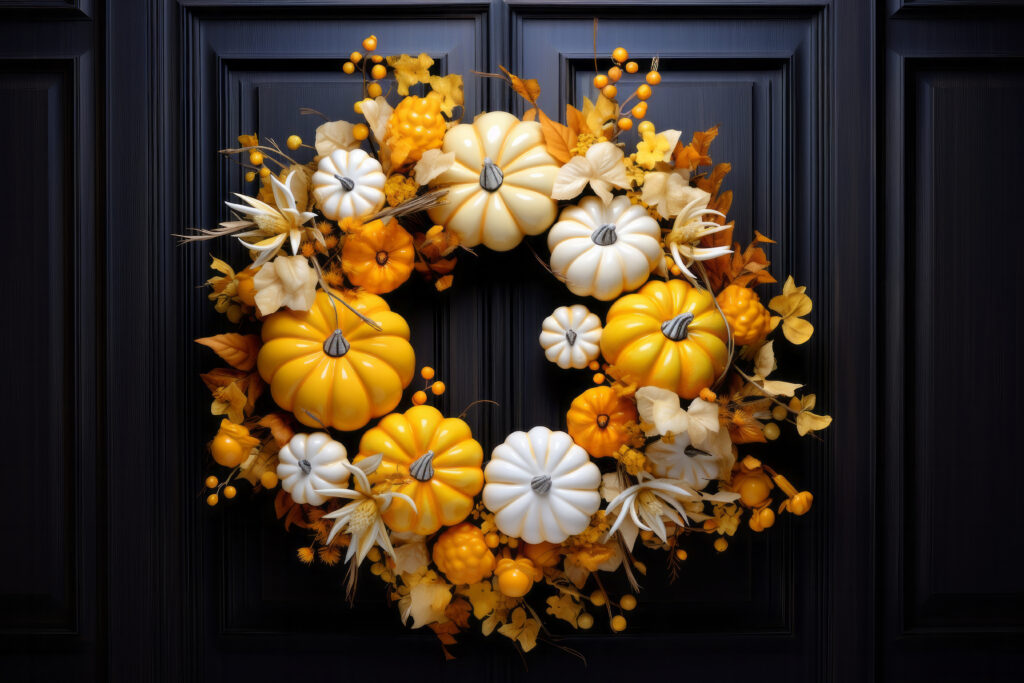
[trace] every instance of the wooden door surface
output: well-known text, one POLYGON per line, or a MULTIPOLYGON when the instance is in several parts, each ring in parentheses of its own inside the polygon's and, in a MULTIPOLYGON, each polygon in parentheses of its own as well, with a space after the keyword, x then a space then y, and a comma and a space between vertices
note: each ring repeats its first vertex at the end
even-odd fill
MULTIPOLYGON (((0 522, 7 548, 0 566, 0 680, 282 680, 302 677, 496 680, 636 677, 639 665, 661 677, 779 681, 1019 681, 1024 643, 1022 509, 1015 486, 1021 448, 1013 430, 1021 407, 1015 245, 1024 140, 1024 21, 1020 2, 929 0, 456 1, 202 0, 9 0, 0 3, 0 140, 8 163, 5 202, 10 260, 0 273, 10 312, 2 337, 9 369, 0 412, 8 439, 0 522), (432 633, 407 631, 377 585, 365 580, 353 608, 345 604, 340 570, 304 567, 295 558, 296 537, 282 530, 267 499, 242 500, 211 510, 202 503, 205 444, 214 423, 198 373, 212 362, 209 352, 187 342, 221 325, 199 287, 208 277, 208 249, 176 246, 171 233, 225 219, 224 197, 245 187, 241 170, 215 154, 242 133, 313 135, 318 119, 299 114, 299 106, 346 117, 357 90, 339 68, 361 37, 375 32, 387 53, 429 53, 444 71, 466 74, 466 112, 523 108, 504 84, 469 74, 507 68, 539 80, 545 110, 580 102, 593 75, 593 18, 599 18, 598 53, 625 44, 638 59, 659 55, 663 80, 647 116, 687 131, 721 125, 713 156, 731 162, 737 239, 745 242, 756 229, 778 241, 771 260, 810 289, 816 337, 783 360, 837 420, 820 441, 782 439, 775 461, 817 497, 811 515, 782 519, 771 534, 742 534, 725 554, 694 552, 672 585, 654 556, 628 633, 553 631, 587 663, 544 645, 523 659, 503 640, 467 637, 447 664, 432 633)), ((554 307, 574 300, 523 245, 512 252, 459 259, 458 286, 442 294, 404 287, 390 301, 410 322, 418 362, 434 365, 449 387, 437 406, 453 415, 478 398, 502 404, 472 407, 466 418, 487 451, 516 429, 564 425, 564 407, 585 385, 554 371, 538 350, 535 331, 554 307)))

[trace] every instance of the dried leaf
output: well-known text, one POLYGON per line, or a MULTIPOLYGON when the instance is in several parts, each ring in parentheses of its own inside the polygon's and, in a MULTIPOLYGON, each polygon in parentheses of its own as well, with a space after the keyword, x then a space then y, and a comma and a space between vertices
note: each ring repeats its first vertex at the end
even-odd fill
POLYGON ((227 333, 210 337, 195 339, 196 342, 210 348, 232 366, 240 370, 249 371, 255 366, 260 344, 258 335, 244 335, 236 333, 227 333))
POLYGON ((551 193, 552 199, 572 199, 579 195, 588 184, 606 205, 612 201, 611 188, 627 189, 630 185, 622 160, 623 154, 622 150, 610 142, 600 142, 590 146, 584 156, 573 156, 557 173, 551 193))
POLYGON ((479 620, 482 620, 494 611, 498 605, 500 600, 500 594, 493 587, 491 581, 487 580, 482 582, 471 585, 461 591, 461 592, 471 603, 473 610, 473 616, 479 620))
MULTIPOLYGON (((374 137, 378 143, 383 144, 387 136, 387 125, 394 111, 394 110, 383 96, 379 96, 374 99, 363 99, 360 106, 363 115, 374 137)), ((385 156, 382 151, 381 156, 382 160, 385 156)))
POLYGON ((618 108, 615 102, 601 94, 595 103, 590 101, 589 98, 584 98, 584 105, 582 113, 586 126, 586 131, 597 136, 602 136, 605 126, 616 118, 618 112, 618 108))
POLYGON ((566 124, 573 139, 577 138, 581 132, 587 132, 587 127, 586 118, 582 112, 570 104, 566 108, 566 124))
POLYGON ((433 622, 441 621, 444 617, 445 610, 452 598, 451 586, 445 582, 424 580, 411 587, 409 595, 400 601, 400 606, 403 623, 412 618, 412 628, 418 628, 433 622))
POLYGON ((538 108, 538 115, 545 141, 546 150, 562 164, 567 163, 573 156, 572 149, 575 145, 576 141, 567 127, 549 118, 543 111, 538 108))
POLYGON ((525 653, 531 650, 536 646, 536 641, 540 628, 539 621, 527 617, 525 609, 519 607, 512 611, 510 622, 497 629, 499 633, 519 643, 525 653))
POLYGON ((462 75, 456 74, 451 74, 443 77, 439 76, 429 76, 429 83, 433 92, 438 94, 442 99, 441 107, 443 112, 451 118, 454 108, 460 106, 464 106, 464 96, 462 75))
POLYGON ((583 605, 570 594, 564 592, 556 596, 549 596, 546 601, 548 606, 546 612, 570 624, 577 629, 577 622, 579 615, 583 609, 583 605))
POLYGON ((452 622, 461 629, 468 628, 468 622, 471 611, 471 605, 469 601, 462 597, 457 597, 451 601, 443 614, 452 622))
POLYGON ((796 422, 798 433, 803 436, 810 432, 820 430, 826 428, 831 424, 832 420, 831 416, 815 414, 806 410, 801 412, 797 415, 796 422))
POLYGON ((410 86, 423 82, 428 82, 430 78, 429 69, 435 62, 428 54, 422 53, 416 57, 405 54, 398 56, 390 56, 386 58, 388 64, 392 69, 397 82, 397 91, 399 95, 408 96, 410 86))
POLYGON ((499 65, 499 69, 507 76, 514 91, 530 103, 535 105, 541 91, 537 79, 522 79, 508 71, 505 67, 499 65))
POLYGON ((318 155, 326 156, 337 150, 343 150, 350 151, 360 146, 360 141, 355 139, 353 132, 354 125, 344 120, 327 122, 318 126, 316 130, 315 147, 318 155))
POLYGON ((233 382, 221 388, 216 389, 213 393, 214 400, 211 406, 211 415, 227 415, 229 420, 240 425, 244 420, 246 407, 248 403, 247 397, 240 387, 238 382, 233 382))
POLYGON ((432 180, 447 170, 454 164, 455 158, 454 152, 445 153, 440 149, 432 149, 423 153, 422 158, 415 164, 415 180, 418 185, 426 185, 432 180))
POLYGON ((258 421, 258 425, 268 428, 277 444, 282 447, 289 443, 295 432, 290 425, 290 418, 282 413, 273 412, 264 416, 258 421))

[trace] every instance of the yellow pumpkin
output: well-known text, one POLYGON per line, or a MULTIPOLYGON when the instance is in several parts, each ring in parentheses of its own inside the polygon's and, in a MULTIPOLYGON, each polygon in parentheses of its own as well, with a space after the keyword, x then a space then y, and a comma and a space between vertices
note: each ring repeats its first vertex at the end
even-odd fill
POLYGON ((636 293, 623 296, 614 303, 608 313, 601 340, 601 349, 606 360, 616 367, 626 381, 642 386, 656 386, 673 391, 685 398, 695 398, 703 388, 710 387, 725 369, 728 361, 728 329, 710 293, 692 286, 680 279, 665 281, 651 281, 636 293))
POLYGON ((749 288, 736 285, 729 285, 718 294, 717 301, 729 322, 735 345, 748 345, 761 341, 771 329, 770 315, 767 309, 762 305, 756 292, 749 288))
POLYGON ((407 280, 411 274, 415 256, 412 237, 393 217, 387 224, 380 220, 373 221, 354 234, 347 237, 342 250, 342 265, 344 273, 353 284, 375 294, 391 292, 407 280))
POLYGON ((388 481, 394 483, 392 490, 409 496, 415 503, 416 510, 398 496, 383 514, 384 521, 394 531, 430 535, 444 526, 451 526, 463 521, 473 509, 475 497, 483 488, 482 447, 473 438, 468 424, 457 418, 446 418, 433 406, 422 405, 412 407, 404 413, 393 413, 385 417, 362 437, 356 462, 381 452, 384 460, 371 477, 372 482, 388 481))
POLYGON ((570 436, 593 457, 610 457, 630 438, 626 427, 631 423, 636 423, 638 415, 634 402, 621 396, 608 386, 598 386, 585 391, 573 401, 567 414, 567 425, 570 436))
POLYGON ((262 330, 263 343, 257 363, 260 374, 270 385, 272 397, 281 408, 292 411, 300 422, 311 427, 325 426, 347 431, 362 428, 370 419, 390 412, 400 401, 403 389, 411 382, 415 369, 415 356, 409 341, 409 327, 401 316, 391 311, 384 300, 372 293, 334 293, 381 327, 380 332, 367 324, 340 302, 331 300, 327 293, 318 290, 315 303, 308 312, 284 310, 266 317, 262 330))

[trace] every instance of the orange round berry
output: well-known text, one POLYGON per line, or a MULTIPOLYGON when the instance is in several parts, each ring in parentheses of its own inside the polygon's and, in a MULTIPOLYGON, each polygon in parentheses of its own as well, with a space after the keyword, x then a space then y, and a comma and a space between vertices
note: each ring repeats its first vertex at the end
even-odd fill
POLYGON ((376 50, 377 46, 377 38, 375 35, 371 35, 362 40, 362 45, 363 49, 369 52, 376 50))
POLYGON ((634 61, 629 61, 625 66, 626 72, 632 74, 637 73, 639 69, 639 65, 634 61))
POLYGON ((616 96, 617 92, 616 86, 609 84, 602 89, 602 95, 608 99, 612 99, 616 96))
POLYGON ((444 383, 441 381, 436 381, 430 386, 431 392, 435 395, 442 395, 445 391, 446 388, 444 383))
POLYGON ((627 622, 625 618, 621 615, 615 615, 611 620, 611 629, 616 632, 621 632, 625 630, 627 626, 627 622))
POLYGON ((270 489, 275 488, 278 483, 278 478, 277 473, 271 470, 267 470, 260 475, 260 482, 265 488, 270 489))
POLYGON ((209 489, 215 488, 219 483, 219 479, 215 476, 211 475, 206 478, 205 483, 206 488, 211 488, 209 489))
POLYGON ((378 80, 383 78, 387 75, 387 71, 386 67, 382 64, 377 64, 372 67, 371 72, 371 77, 378 80))
POLYGON ((360 123, 353 126, 352 131, 353 136, 355 140, 361 141, 366 139, 369 135, 369 129, 367 125, 362 123, 360 123))
POLYGON ((632 129, 634 124, 632 119, 626 118, 622 118, 617 121, 617 125, 620 130, 627 131, 632 129))
POLYGON ((595 88, 600 89, 604 88, 608 83, 608 77, 603 74, 598 74, 593 79, 593 84, 595 88))
POLYGON ((355 65, 351 62, 345 62, 342 67, 343 72, 350 75, 355 72, 355 65))
POLYGON ((254 171, 250 171, 245 174, 245 178, 246 182, 250 182, 254 181, 256 177, 256 173, 254 171))
POLYGON ((613 83, 619 81, 622 76, 622 69, 616 66, 614 66, 609 69, 607 73, 609 78, 613 83))
POLYGON ((431 380, 435 376, 435 372, 433 368, 429 366, 424 366, 421 370, 421 375, 423 379, 427 380, 431 380))
POLYGON ((638 119, 643 119, 646 115, 648 106, 646 101, 642 101, 637 104, 632 108, 631 112, 634 117, 638 119))
POLYGON ((250 154, 249 159, 251 164, 255 166, 259 166, 263 164, 264 158, 263 154, 259 151, 253 150, 250 154))
POLYGON ((206 499, 207 504, 211 507, 217 505, 219 501, 219 496, 215 493, 211 493, 206 499))
POLYGON ((353 51, 350 56, 350 61, 355 64, 359 62, 362 58, 362 54, 357 51, 353 51))
POLYGON ((629 57, 629 53, 625 48, 621 47, 616 47, 612 53, 612 58, 616 61, 621 63, 626 61, 629 57))
POLYGON ((647 73, 645 79, 648 84, 654 86, 660 84, 661 80, 661 76, 660 72, 656 71, 652 71, 647 73))
POLYGON ((588 364, 588 368, 592 371, 596 371, 600 369, 600 364, 596 361, 592 361, 588 364))
POLYGON ((381 96, 383 92, 382 86, 378 83, 371 83, 367 85, 367 96, 373 98, 381 96))
POLYGON ((593 382, 596 384, 603 384, 606 378, 604 374, 599 372, 593 375, 593 382))
POLYGON ((415 392, 412 396, 412 402, 416 405, 423 405, 427 400, 427 395, 425 391, 420 390, 415 392))
POLYGON ((728 547, 728 542, 724 537, 720 537, 715 540, 714 545, 715 550, 719 552, 724 552, 728 547))
POLYGON ((641 100, 646 100, 650 98, 653 92, 650 86, 646 84, 641 84, 637 89, 636 93, 637 97, 641 100))
POLYGON ((232 499, 236 496, 237 492, 236 487, 229 485, 224 487, 223 492, 225 498, 232 499))

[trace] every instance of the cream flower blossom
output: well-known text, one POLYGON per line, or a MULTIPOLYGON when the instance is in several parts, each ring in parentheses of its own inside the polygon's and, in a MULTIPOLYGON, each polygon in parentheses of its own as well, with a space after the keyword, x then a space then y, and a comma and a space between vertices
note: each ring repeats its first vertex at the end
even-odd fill
POLYGON ((637 408, 642 423, 650 427, 646 432, 648 436, 667 436, 676 439, 685 438, 687 444, 718 459, 719 479, 728 479, 735 458, 731 440, 727 430, 722 429, 719 420, 719 404, 698 398, 693 399, 686 410, 681 407, 679 397, 673 392, 656 387, 642 387, 636 391, 637 408))
POLYGON ((284 306, 297 311, 308 311, 315 301, 318 278, 316 272, 310 265, 307 258, 300 255, 294 256, 280 256, 263 266, 256 274, 253 279, 255 303, 261 315, 267 316, 284 306))
POLYGON ((697 278, 688 268, 696 261, 710 260, 733 252, 727 246, 711 247, 699 247, 700 240, 704 237, 727 229, 728 225, 720 225, 712 221, 702 220, 708 214, 724 218, 724 214, 707 208, 710 195, 698 196, 683 208, 677 216, 672 229, 665 239, 675 263, 690 280, 695 283, 697 278))
POLYGON ((573 199, 583 191, 588 183, 606 205, 612 200, 611 187, 627 189, 631 186, 623 161, 624 155, 622 150, 611 142, 600 142, 590 146, 584 156, 574 156, 558 170, 551 193, 552 200, 573 199))
POLYGON ((307 211, 298 211, 295 198, 306 192, 304 175, 292 170, 283 183, 274 176, 270 178, 276 207, 254 198, 235 193, 249 206, 227 202, 227 206, 246 217, 253 230, 235 234, 246 248, 260 253, 253 266, 260 266, 276 255, 288 238, 293 254, 298 254, 304 230, 308 230, 319 240, 324 240, 320 231, 304 227, 317 214, 307 211))
MULTIPOLYGON (((667 542, 668 532, 665 523, 666 519, 681 527, 687 525, 686 503, 700 500, 701 496, 681 480, 660 479, 642 470, 635 484, 622 490, 610 500, 606 509, 608 515, 618 512, 603 540, 607 541, 617 531, 621 532, 627 548, 632 549, 640 530, 652 531, 662 542, 667 542)), ((618 487, 607 478, 619 476, 613 472, 605 476, 606 485, 602 489, 603 496, 610 496, 618 487)))
POLYGON ((644 204, 655 208, 660 215, 666 218, 672 218, 676 216, 690 203, 699 198, 705 198, 705 206, 710 197, 706 191, 693 187, 689 183, 688 172, 673 171, 669 172, 656 171, 645 174, 641 199, 644 204))

